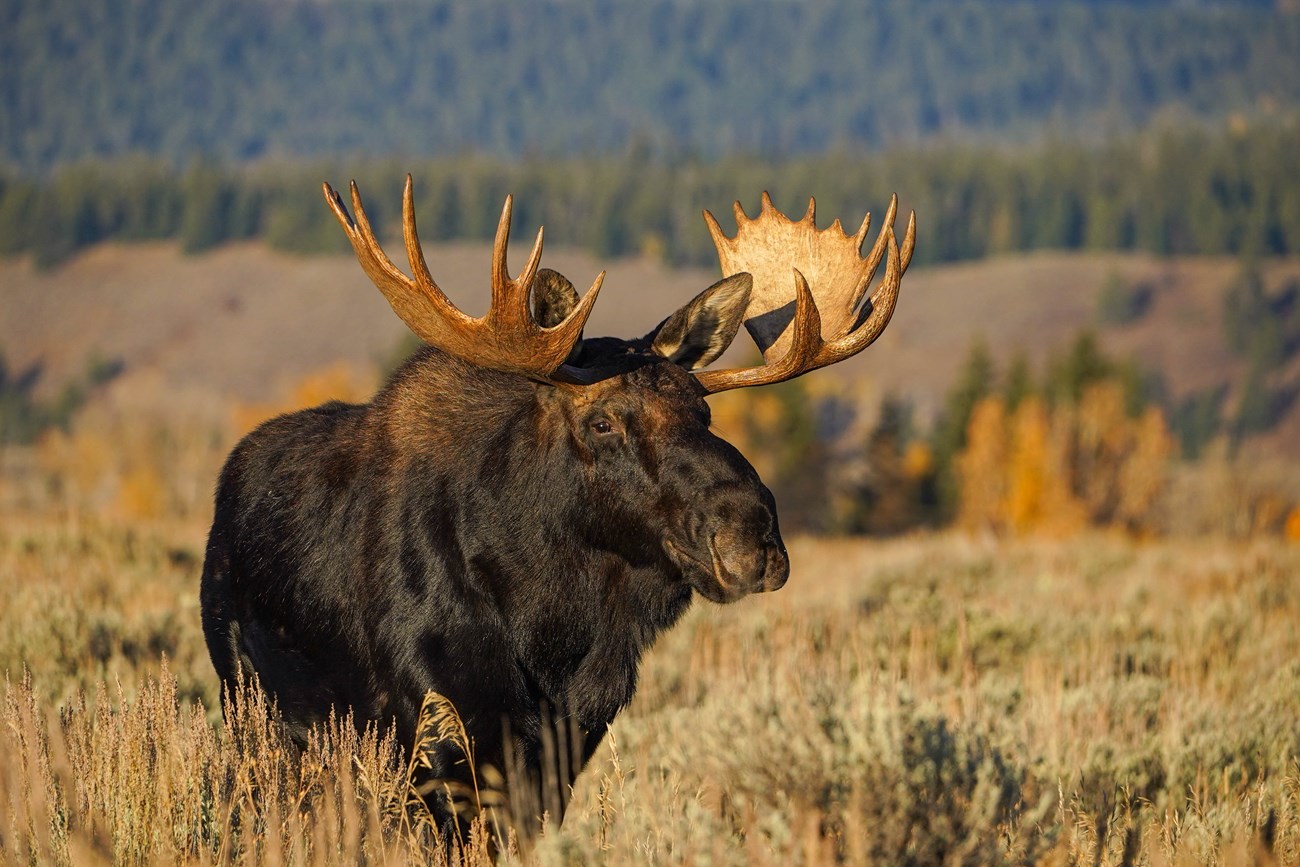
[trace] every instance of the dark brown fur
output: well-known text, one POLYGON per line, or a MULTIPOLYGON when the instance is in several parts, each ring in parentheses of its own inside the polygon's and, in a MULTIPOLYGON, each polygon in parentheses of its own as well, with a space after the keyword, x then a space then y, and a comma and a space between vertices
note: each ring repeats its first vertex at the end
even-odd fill
MULTIPOLYGON (((516 803, 562 812, 570 785, 634 690, 641 655, 687 608, 695 592, 720 603, 784 584, 788 564, 771 495, 742 455, 711 432, 704 392, 687 368, 716 358, 719 328, 733 328, 744 302, 707 292, 666 322, 678 336, 661 338, 662 327, 638 341, 590 340, 574 351, 574 362, 606 369, 608 376, 591 386, 560 387, 475 366, 428 347, 401 367, 368 405, 331 404, 273 419, 238 444, 221 473, 202 583, 203 623, 214 666, 226 686, 256 676, 298 739, 333 710, 395 727, 403 745, 412 747, 421 701, 430 689, 452 700, 472 737, 476 762, 511 774, 516 803)), ((448 744, 431 754, 432 777, 469 783, 468 769, 448 744)), ((450 806, 432 798, 447 823, 454 821, 450 806)))

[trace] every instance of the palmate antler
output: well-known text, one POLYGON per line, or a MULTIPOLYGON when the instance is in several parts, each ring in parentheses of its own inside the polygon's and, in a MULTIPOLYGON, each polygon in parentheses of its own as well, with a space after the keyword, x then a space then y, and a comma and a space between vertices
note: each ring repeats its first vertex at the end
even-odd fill
POLYGON ((543 232, 540 228, 526 265, 517 278, 510 278, 505 255, 511 223, 512 197, 507 195, 495 236, 491 270, 491 307, 485 316, 476 319, 461 312, 434 282, 423 256, 415 221, 412 177, 407 175, 403 199, 403 236, 413 279, 396 267, 382 249, 367 218, 355 181, 350 186, 355 223, 340 197, 327 183, 323 185, 325 197, 348 237, 364 271, 387 298, 395 313, 424 341, 481 367, 518 373, 537 379, 554 382, 586 382, 590 377, 563 364, 581 334, 606 274, 602 270, 580 302, 559 324, 547 329, 536 323, 529 303, 543 248, 543 232))
MULTIPOLYGON (((911 216, 901 250, 893 231, 898 199, 893 197, 880 234, 865 259, 859 255, 870 225, 870 213, 852 238, 845 234, 838 219, 825 231, 815 228, 815 200, 799 222, 791 221, 775 208, 765 191, 759 216, 751 220, 738 202, 734 206, 738 233, 727 239, 710 212, 704 213, 726 277, 745 272, 752 274, 753 286, 744 323, 765 356, 764 366, 695 373, 708 393, 784 381, 856 355, 879 336, 892 316, 902 276, 910 263, 915 241, 915 213, 911 216), (886 275, 868 303, 862 302, 882 258, 887 259, 886 275)), ((536 321, 530 301, 542 254, 543 232, 539 231, 526 266, 517 278, 510 278, 506 261, 513 198, 507 195, 494 240, 491 273, 492 303, 486 315, 476 319, 461 312, 434 282, 423 256, 414 214, 412 177, 408 174, 403 195, 403 236, 413 278, 394 266, 376 239, 354 181, 350 186, 355 222, 340 197, 327 183, 322 186, 327 201, 346 233, 362 267, 400 317, 422 340, 481 367, 517 373, 548 383, 586 385, 614 372, 572 367, 564 363, 580 337, 606 275, 602 270, 586 294, 558 324, 545 328, 536 321)))
POLYGON ((853 237, 846 235, 838 219, 824 231, 815 226, 815 200, 810 200, 808 210, 799 222, 792 221, 775 208, 765 191, 759 216, 751 221, 738 201, 733 206, 738 229, 734 238, 727 238, 710 212, 704 213, 725 276, 748 271, 753 277, 753 289, 745 317, 745 325, 767 360, 759 367, 699 372, 698 379, 710 393, 779 382, 846 359, 865 349, 882 333, 893 313, 902 277, 910 263, 915 243, 915 212, 910 218, 901 250, 893 230, 898 198, 893 196, 879 236, 865 259, 859 255, 870 226, 869 212, 853 237), (887 261, 885 277, 867 305, 862 302, 883 256, 887 261))

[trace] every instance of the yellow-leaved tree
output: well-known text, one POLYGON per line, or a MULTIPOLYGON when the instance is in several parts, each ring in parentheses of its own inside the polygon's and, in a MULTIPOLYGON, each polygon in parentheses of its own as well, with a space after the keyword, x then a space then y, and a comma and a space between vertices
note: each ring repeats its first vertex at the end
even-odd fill
POLYGON ((1170 463, 1176 453, 1176 445, 1163 414, 1158 407, 1148 406, 1134 423, 1131 446, 1120 470, 1119 480, 1119 500, 1116 517, 1119 523, 1134 532, 1149 533, 1156 525, 1161 498, 1169 483, 1170 463))
POLYGON ((958 468, 961 486, 958 511, 958 524, 973 530, 1001 530, 1005 524, 1005 511, 1007 472, 1007 427, 1005 405, 999 396, 981 398, 973 408, 967 430, 966 444, 958 458, 958 468))
POLYGON ((1162 412, 1155 406, 1147 407, 1136 419, 1127 415, 1123 387, 1112 379, 1086 385, 1077 401, 1063 400, 1050 407, 1040 396, 1026 396, 1009 415, 1001 398, 987 397, 975 404, 966 433, 966 444, 959 456, 961 486, 958 522, 965 528, 999 532, 1069 534, 1087 526, 1115 526, 1137 533, 1151 533, 1161 524, 1160 509, 1176 447, 1162 412))
POLYGON ((1085 524, 1084 509, 1073 492, 1069 440, 1071 413, 1062 410, 1050 415, 1041 397, 1031 396, 1021 401, 1012 419, 1006 514, 1009 529, 1017 533, 1044 532, 1058 535, 1075 532, 1085 524))

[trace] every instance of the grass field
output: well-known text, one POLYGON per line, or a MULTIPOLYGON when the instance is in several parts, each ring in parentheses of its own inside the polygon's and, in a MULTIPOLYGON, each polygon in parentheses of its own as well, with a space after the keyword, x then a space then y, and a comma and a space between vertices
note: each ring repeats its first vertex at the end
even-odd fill
MULTIPOLYGON (((795 539, 791 582, 780 592, 724 608, 700 602, 644 661, 640 690, 577 785, 571 814, 530 848, 501 855, 511 863, 804 864, 1076 863, 1097 864, 1300 863, 1300 545, 1189 540, 1139 543, 1111 536, 1015 541, 938 534, 896 541, 795 539)), ((237 707, 223 724, 197 616, 202 527, 7 518, 0 526, 0 668, 8 672, 0 737, 0 861, 7 863, 419 863, 437 859, 430 829, 406 803, 405 771, 388 746, 339 726, 296 760, 255 707, 237 707)), ((466 864, 490 860, 484 839, 467 840, 466 864)))

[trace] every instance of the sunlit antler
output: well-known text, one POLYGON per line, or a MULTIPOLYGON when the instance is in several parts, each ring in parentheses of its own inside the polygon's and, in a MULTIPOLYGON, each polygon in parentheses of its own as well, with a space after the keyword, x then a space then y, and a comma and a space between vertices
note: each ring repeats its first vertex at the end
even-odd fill
POLYGON ((581 334, 605 275, 602 271, 573 311, 554 328, 543 328, 535 322, 530 305, 530 294, 539 266, 543 245, 543 232, 540 228, 528 260, 518 278, 510 278, 505 257, 511 223, 512 197, 507 195, 496 232, 491 269, 492 304, 486 315, 477 319, 460 312, 434 281, 425 262, 415 223, 412 177, 407 175, 403 199, 403 236, 413 279, 396 267, 383 251, 366 216, 356 182, 350 184, 355 223, 339 195, 327 184, 322 185, 326 199, 348 237, 364 271, 386 297, 395 312, 423 341, 482 367, 518 373, 544 380, 573 381, 561 368, 581 334))
POLYGON ((870 213, 853 236, 846 235, 838 219, 826 230, 816 229, 814 199, 801 221, 792 221, 775 208, 765 191, 759 216, 751 220, 738 202, 733 205, 738 228, 734 238, 727 238, 710 212, 704 214, 725 275, 749 271, 755 283, 744 323, 767 360, 765 365, 752 368, 701 372, 696 375, 709 392, 783 381, 846 359, 863 350, 881 334, 892 316, 902 277, 910 263, 915 243, 915 213, 911 217, 900 249, 893 229, 898 197, 892 197, 880 234, 865 258, 859 254, 870 227, 870 213), (862 302, 883 257, 886 261, 885 277, 867 304, 862 302))

